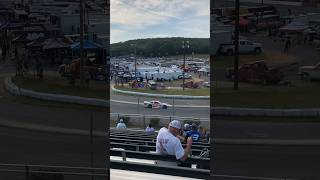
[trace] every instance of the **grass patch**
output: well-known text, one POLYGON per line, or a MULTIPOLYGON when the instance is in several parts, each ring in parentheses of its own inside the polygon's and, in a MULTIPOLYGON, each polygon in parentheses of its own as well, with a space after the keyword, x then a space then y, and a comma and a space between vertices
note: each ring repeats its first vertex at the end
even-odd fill
POLYGON ((272 108, 320 108, 320 98, 319 94, 320 90, 320 82, 305 82, 297 81, 291 86, 258 86, 242 87, 243 84, 240 83, 239 90, 235 92, 232 87, 214 87, 213 94, 213 98, 216 106, 243 107, 249 107, 272 108))
POLYGON ((209 96, 210 94, 210 88, 209 88, 191 89, 187 88, 183 91, 182 89, 172 89, 158 90, 154 90, 143 88, 133 88, 126 86, 115 86, 116 89, 127 91, 131 91, 145 93, 161 94, 174 95, 182 95, 199 96, 209 96))
MULTIPOLYGON (((56 77, 45 77, 45 79, 41 80, 37 80, 32 77, 15 77, 13 78, 13 82, 19 87, 23 87, 23 88, 41 92, 59 94, 64 94, 78 96, 93 98, 107 99, 108 95, 106 89, 110 87, 104 82, 94 82, 92 81, 89 88, 82 87, 78 86, 73 87, 69 84, 67 79, 56 77)), ((79 80, 78 83, 79 85, 79 80)))
MULTIPOLYGON (((266 61, 268 65, 275 66, 285 64, 297 63, 297 59, 296 58, 280 52, 263 52, 265 53, 257 54, 241 54, 239 57, 239 61, 240 65, 246 63, 255 61, 260 60, 264 60, 266 61)), ((233 67, 234 60, 234 56, 218 56, 213 58, 214 67, 225 68, 229 67, 233 67)))

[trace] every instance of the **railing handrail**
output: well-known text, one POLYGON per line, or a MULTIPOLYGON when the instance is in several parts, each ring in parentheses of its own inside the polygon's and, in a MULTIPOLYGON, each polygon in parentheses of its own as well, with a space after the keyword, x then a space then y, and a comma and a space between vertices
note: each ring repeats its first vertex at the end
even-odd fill
POLYGON ((108 172, 107 168, 100 168, 84 167, 64 166, 43 165, 27 164, 16 164, 4 163, 0 163, 0 167, 5 167, 7 168, 0 168, 0 173, 2 172, 17 173, 23 173, 27 174, 34 173, 58 174, 64 175, 83 176, 95 176, 106 177, 108 176, 108 172), (101 171, 98 173, 93 171, 97 171, 97 170, 101 171), (37 170, 31 169, 33 168, 38 168, 37 170), (78 172, 76 171, 70 171, 72 170, 78 170, 78 172), (40 170, 42 169, 47 169, 45 170, 40 170), (81 172, 81 171, 85 171, 86 172, 81 172), (65 170, 69 170, 69 171, 65 171, 65 170), (52 170, 47 170, 50 169, 52 170))
POLYGON ((29 164, 16 164, 4 163, 0 163, 0 166, 15 167, 24 167, 28 166, 29 167, 46 168, 56 168, 69 169, 73 169, 90 170, 107 170, 104 168, 100 168, 86 167, 82 167, 66 166, 61 166, 45 165, 29 164))

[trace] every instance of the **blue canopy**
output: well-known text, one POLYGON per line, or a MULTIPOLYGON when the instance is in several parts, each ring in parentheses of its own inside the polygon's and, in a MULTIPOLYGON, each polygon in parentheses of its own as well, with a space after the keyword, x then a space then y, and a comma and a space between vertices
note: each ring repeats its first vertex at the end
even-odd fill
MULTIPOLYGON (((87 50, 94 49, 99 49, 103 48, 102 46, 97 44, 98 43, 94 43, 93 41, 88 40, 84 40, 83 43, 83 48, 87 50)), ((80 48, 80 42, 77 42, 75 43, 70 46, 72 48, 70 49, 75 49, 79 50, 80 48)))

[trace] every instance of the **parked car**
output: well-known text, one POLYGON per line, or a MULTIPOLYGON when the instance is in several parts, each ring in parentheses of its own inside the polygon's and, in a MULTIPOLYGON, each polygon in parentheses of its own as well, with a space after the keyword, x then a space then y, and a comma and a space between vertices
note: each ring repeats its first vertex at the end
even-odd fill
POLYGON ((158 83, 153 81, 149 81, 148 86, 148 88, 149 86, 151 90, 159 90, 164 89, 167 87, 162 83, 158 83))
POLYGON ((299 72, 298 74, 300 75, 301 79, 310 80, 320 80, 320 62, 315 65, 311 66, 303 66, 299 68, 299 72))
MULTIPOLYGON (((239 40, 239 53, 254 53, 258 54, 262 53, 262 45, 260 43, 256 43, 248 40, 239 40)), ((220 47, 220 51, 218 51, 222 54, 233 55, 235 51, 235 46, 232 44, 228 45, 224 45, 220 47)))
MULTIPOLYGON (((192 79, 192 75, 187 73, 185 73, 185 79, 192 79)), ((179 79, 183 79, 183 75, 179 75, 178 78, 179 79)))
POLYGON ((211 88, 210 87, 210 81, 206 81, 208 82, 204 82, 203 85, 205 87, 211 88))
POLYGON ((163 109, 168 109, 168 107, 172 106, 166 103, 163 103, 159 101, 155 100, 151 100, 153 101, 144 101, 144 107, 147 108, 163 109))
POLYGON ((183 87, 187 88, 201 88, 203 85, 204 81, 202 80, 197 80, 199 81, 193 80, 188 80, 190 81, 186 81, 184 85, 182 84, 181 83, 181 87, 185 86, 183 87))
MULTIPOLYGON (((267 66, 266 62, 262 60, 263 61, 257 61, 249 63, 243 64, 243 65, 239 67, 239 81, 246 82, 255 82, 263 84, 277 84, 283 81, 284 76, 280 69, 272 68, 267 66)), ((232 68, 228 68, 226 72, 226 78, 229 80, 234 80, 234 69, 232 68)))

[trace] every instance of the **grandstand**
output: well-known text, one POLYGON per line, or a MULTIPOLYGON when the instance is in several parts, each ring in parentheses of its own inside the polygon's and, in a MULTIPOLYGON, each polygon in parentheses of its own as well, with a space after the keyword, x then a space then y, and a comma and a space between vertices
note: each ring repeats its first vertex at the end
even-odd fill
MULTIPOLYGON (((192 146, 192 152, 190 157, 185 163, 178 162, 174 156, 162 155, 155 153, 156 147, 156 139, 157 133, 148 134, 143 131, 139 130, 126 130, 110 129, 110 151, 111 167, 114 169, 118 169, 144 172, 149 173, 163 174, 168 175, 185 177, 194 178, 206 179, 209 175, 210 170, 210 161, 209 156, 210 150, 210 146, 209 142, 194 142, 192 146), (177 162, 177 166, 166 166, 155 164, 155 161, 161 161, 159 160, 173 163, 177 162), (192 165, 186 168, 185 164, 192 165)), ((185 145, 183 142, 183 148, 185 145)))

